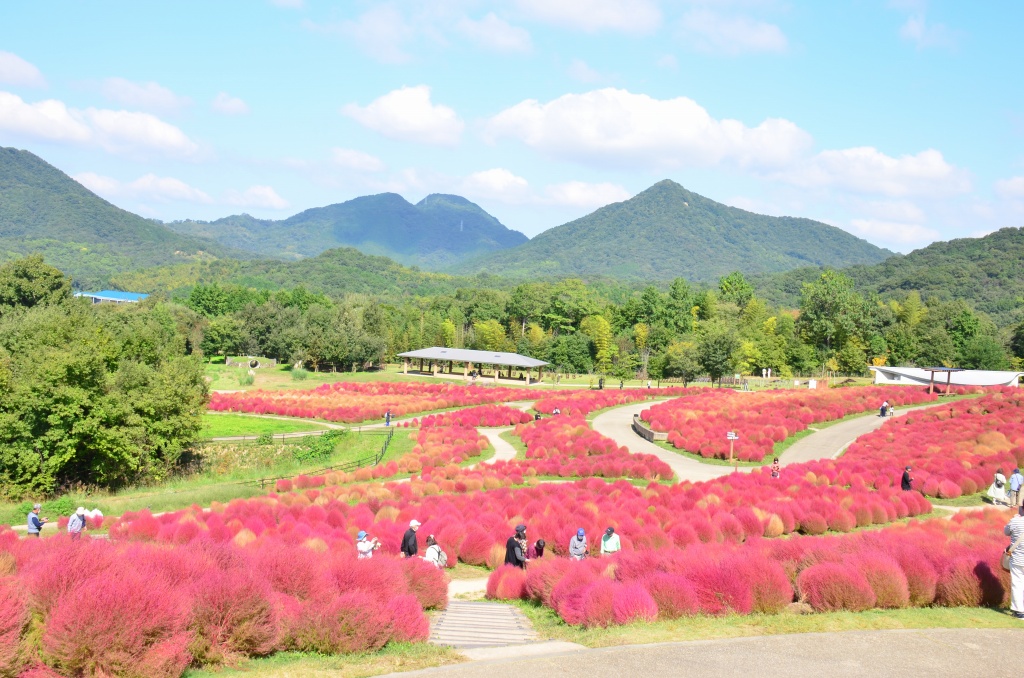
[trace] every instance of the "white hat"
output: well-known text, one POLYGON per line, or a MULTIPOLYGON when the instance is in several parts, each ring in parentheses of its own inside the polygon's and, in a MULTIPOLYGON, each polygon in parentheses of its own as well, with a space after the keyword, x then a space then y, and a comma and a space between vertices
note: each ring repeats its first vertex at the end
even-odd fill
POLYGON ((418 520, 414 519, 409 522, 410 527, 417 527, 421 526, 421 524, 418 520))
POLYGON ((78 507, 76 511, 76 515, 82 516, 86 514, 86 511, 84 507, 78 507))

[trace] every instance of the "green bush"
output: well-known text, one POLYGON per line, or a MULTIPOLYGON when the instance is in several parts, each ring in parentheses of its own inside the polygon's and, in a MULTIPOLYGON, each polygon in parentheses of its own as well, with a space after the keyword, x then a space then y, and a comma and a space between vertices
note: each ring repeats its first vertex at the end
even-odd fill
POLYGON ((293 368, 291 371, 291 375, 292 379, 298 381, 302 381, 307 379, 309 375, 309 371, 305 369, 300 367, 301 368, 293 368))
POLYGON ((254 384, 255 379, 255 375, 249 372, 245 372, 238 375, 238 381, 240 385, 245 386, 254 384))
POLYGON ((265 433, 258 436, 256 440, 256 444, 261 445, 269 445, 273 443, 273 434, 269 433, 265 433))
POLYGON ((329 458, 333 453, 340 440, 347 436, 348 432, 344 430, 330 430, 319 436, 308 436, 313 441, 307 445, 301 445, 296 447, 293 453, 294 458, 300 462, 306 462, 320 460, 329 458))

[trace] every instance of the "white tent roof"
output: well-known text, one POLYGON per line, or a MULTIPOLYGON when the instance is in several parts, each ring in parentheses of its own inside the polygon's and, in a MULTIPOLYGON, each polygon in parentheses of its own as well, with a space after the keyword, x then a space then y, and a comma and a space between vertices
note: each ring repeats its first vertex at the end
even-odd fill
MULTIPOLYGON (((996 386, 1014 383, 1024 372, 974 370, 951 371, 935 371, 934 381, 938 385, 945 385, 949 376, 949 384, 961 386, 996 386)), ((892 375, 898 375, 924 383, 929 383, 932 379, 932 371, 920 368, 898 367, 880 366, 882 367, 869 367, 870 370, 892 375)))
POLYGON ((549 363, 514 353, 498 352, 439 347, 433 347, 397 354, 401 357, 406 358, 430 360, 519 367, 524 368, 533 368, 548 365, 549 363))

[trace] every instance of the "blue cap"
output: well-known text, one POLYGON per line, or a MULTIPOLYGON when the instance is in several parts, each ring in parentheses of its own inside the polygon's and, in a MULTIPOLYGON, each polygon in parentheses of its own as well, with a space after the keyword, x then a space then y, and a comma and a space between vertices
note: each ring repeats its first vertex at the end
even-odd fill
POLYGON ((365 539, 367 535, 367 531, 359 531, 357 535, 357 540, 361 540, 365 539))
POLYGON ((585 532, 583 528, 579 528, 577 531, 577 536, 579 537, 583 537, 585 536, 585 532))

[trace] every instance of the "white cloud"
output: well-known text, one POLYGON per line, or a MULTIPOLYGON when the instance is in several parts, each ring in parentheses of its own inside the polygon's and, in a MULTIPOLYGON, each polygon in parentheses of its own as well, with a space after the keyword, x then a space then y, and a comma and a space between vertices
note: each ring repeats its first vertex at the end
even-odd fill
POLYGON ((778 53, 785 52, 788 46, 788 40, 778 26, 742 15, 724 16, 712 11, 703 9, 695 9, 685 14, 680 23, 683 38, 691 42, 693 48, 703 52, 719 54, 736 55, 744 53, 778 53))
POLYGON ((112 77, 104 80, 101 85, 100 90, 104 97, 121 105, 145 109, 167 111, 175 111, 192 104, 189 98, 176 95, 173 91, 155 82, 136 83, 120 77, 112 77))
POLYGON ((108 197, 127 197, 153 199, 163 202, 174 201, 181 201, 208 204, 213 202, 212 198, 204 192, 172 177, 162 177, 149 173, 129 183, 122 183, 113 178, 89 172, 85 172, 72 177, 93 192, 108 197))
POLYGON ((589 66, 586 62, 580 59, 573 59, 567 70, 569 76, 578 81, 585 83, 595 83, 605 79, 602 74, 589 66))
POLYGON ((279 195, 272 187, 263 185, 254 185, 242 192, 236 191, 226 191, 224 202, 235 206, 265 208, 279 210, 287 208, 290 204, 279 195))
POLYGON ((852 219, 848 230, 857 235, 873 243, 881 245, 888 245, 900 251, 907 251, 917 246, 922 246, 940 239, 940 233, 927 227, 917 224, 903 223, 869 219, 852 219))
POLYGON ((147 113, 90 108, 82 110, 68 108, 63 102, 56 100, 45 100, 30 104, 9 92, 0 92, 0 130, 41 140, 96 145, 114 153, 136 153, 154 151, 173 156, 187 157, 196 153, 199 147, 178 128, 147 113))
POLYGON ((656 3, 652 0, 516 0, 515 5, 527 16, 535 20, 592 33, 607 29, 635 34, 649 33, 657 28, 661 22, 661 13, 656 3))
POLYGON ((404 44, 414 36, 415 32, 398 9, 390 4, 381 4, 373 7, 354 20, 348 20, 333 24, 320 25, 307 20, 303 22, 303 26, 311 31, 336 34, 354 43, 366 54, 379 61, 386 63, 404 63, 410 60, 410 55, 404 51, 404 44))
POLYGON ((835 187, 857 192, 899 197, 914 195, 945 195, 951 193, 962 193, 970 190, 970 181, 964 172, 947 163, 939 151, 930 149, 911 155, 904 155, 897 158, 887 155, 872 147, 860 147, 840 150, 823 151, 801 166, 779 175, 781 179, 802 187, 835 187))
POLYGON ((498 200, 503 202, 520 203, 530 200, 529 187, 527 180, 514 174, 508 170, 501 167, 488 170, 476 172, 466 177, 462 182, 460 190, 469 195, 476 197, 498 200))
POLYGON ((44 87, 48 84, 38 68, 29 62, 10 52, 0 51, 0 84, 15 86, 44 87))
POLYGON ((658 67, 670 69, 676 69, 678 66, 678 60, 673 54, 665 54, 655 62, 658 67))
POLYGON ((493 12, 488 14, 478 21, 465 17, 458 22, 457 27, 459 31, 481 47, 499 52, 528 52, 533 48, 529 32, 522 28, 511 25, 498 17, 493 12))
POLYGON ((375 156, 357 150, 341 148, 332 148, 332 156, 334 163, 347 169, 359 171, 372 172, 380 172, 386 169, 385 163, 375 156))
POLYGON ((195 154, 200 147, 192 141, 178 128, 148 113, 89 108, 81 112, 81 117, 89 123, 92 128, 95 140, 106 150, 117 153, 134 153, 140 151, 157 151, 168 155, 187 157, 195 154))
POLYGON ((219 92, 211 103, 212 110, 228 116, 247 115, 250 111, 249 106, 240 98, 231 96, 225 92, 219 92))
POLYGON ((16 95, 0 91, 0 130, 11 133, 48 141, 86 143, 93 137, 92 130, 70 109, 61 101, 50 99, 29 104, 16 95))
POLYGON ((929 24, 926 20, 925 14, 922 12, 911 15, 901 27, 899 31, 901 38, 915 44, 918 49, 923 49, 931 47, 956 48, 958 41, 958 34, 942 24, 929 24))
POLYGON ((882 201, 865 201, 859 205, 862 211, 879 220, 904 223, 922 223, 926 221, 925 212, 916 204, 907 200, 884 200, 882 201))
POLYGON ((548 203, 559 205, 593 209, 615 202, 621 202, 632 197, 631 193, 619 185, 607 182, 597 183, 590 183, 579 181, 572 181, 563 183, 550 185, 545 188, 545 195, 548 203))
POLYGON ((485 124, 485 137, 491 140, 512 137, 551 156, 585 162, 619 166, 626 165, 665 168, 727 164, 747 168, 780 168, 790 166, 808 150, 812 141, 809 135, 787 119, 766 119, 756 127, 749 127, 736 120, 714 118, 693 100, 683 97, 661 100, 619 89, 608 88, 581 94, 568 94, 544 104, 534 100, 526 100, 497 114, 485 124))
POLYGON ((1024 176, 1019 176, 997 181, 995 185, 995 191, 1000 197, 1007 198, 1024 198, 1024 176))
POLYGON ((364 107, 353 104, 345 105, 340 111, 364 126, 390 138, 427 144, 444 145, 458 144, 464 125, 452 108, 430 102, 430 87, 424 85, 413 87, 404 87, 385 94, 364 107))

